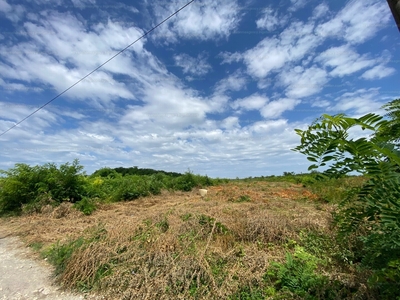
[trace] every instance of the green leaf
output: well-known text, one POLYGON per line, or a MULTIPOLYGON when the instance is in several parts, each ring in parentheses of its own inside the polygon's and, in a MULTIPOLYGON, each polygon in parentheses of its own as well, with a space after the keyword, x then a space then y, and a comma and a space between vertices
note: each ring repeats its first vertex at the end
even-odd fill
POLYGON ((324 158, 323 156, 322 162, 326 162, 336 158, 335 156, 325 156, 324 158))
POLYGON ((308 169, 309 171, 315 169, 319 168, 318 167, 318 165, 314 164, 308 167, 308 169))

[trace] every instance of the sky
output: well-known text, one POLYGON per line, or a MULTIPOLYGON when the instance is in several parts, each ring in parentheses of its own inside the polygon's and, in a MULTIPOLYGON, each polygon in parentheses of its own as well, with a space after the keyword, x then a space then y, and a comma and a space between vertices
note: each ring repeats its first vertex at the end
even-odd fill
MULTIPOLYGON (((291 151, 301 142, 294 129, 304 129, 321 115, 342 113, 356 117, 372 112, 383 114, 380 106, 399 97, 400 33, 385 0, 352 0, 348 1, 286 0, 279 1, 237 0, 196 0, 175 16, 135 43, 121 54, 16 127, 0 137, 0 169, 10 169, 18 162, 33 165, 49 163, 63 164, 78 159, 88 174, 102 167, 138 167, 177 172, 191 171, 196 174, 227 178, 281 175, 285 172, 306 172, 310 163, 304 155, 291 151)), ((82 0, 0 0, 0 133, 5 131, 115 55, 188 2, 179 0, 129 1, 82 0)))

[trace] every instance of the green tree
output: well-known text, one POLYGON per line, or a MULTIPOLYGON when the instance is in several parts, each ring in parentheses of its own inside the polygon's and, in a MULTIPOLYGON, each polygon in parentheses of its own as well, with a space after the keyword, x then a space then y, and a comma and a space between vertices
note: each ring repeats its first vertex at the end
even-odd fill
POLYGON ((0 171, 4 176, 0 182, 0 212, 17 211, 21 209, 23 205, 38 202, 46 195, 51 199, 59 203, 63 201, 75 202, 80 201, 85 193, 85 180, 83 170, 83 166, 79 165, 79 160, 74 160, 72 164, 68 163, 63 164, 58 168, 54 163, 49 163, 42 166, 36 166, 32 167, 26 164, 16 164, 15 167, 5 171, 0 171))
POLYGON ((396 144, 399 140, 400 108, 399 100, 395 100, 384 106, 387 111, 388 120, 377 114, 368 114, 359 118, 352 118, 342 114, 331 116, 326 114, 317 120, 305 130, 296 129, 296 133, 301 137, 301 144, 292 150, 305 154, 308 160, 313 163, 308 170, 313 170, 323 166, 327 168, 323 176, 338 177, 353 172, 360 173, 368 178, 367 183, 344 199, 337 214, 336 221, 339 231, 339 236, 343 241, 351 236, 355 236, 362 246, 356 250, 363 266, 375 271, 372 279, 380 292, 380 296, 387 298, 400 295, 397 283, 400 279, 399 267, 400 263, 398 253, 400 253, 400 175, 398 171, 400 166, 400 153, 396 144), (369 131, 369 137, 351 138, 349 131, 356 128, 369 131))
POLYGON ((384 105, 383 107, 387 112, 385 116, 389 119, 387 123, 382 126, 377 134, 377 136, 381 139, 394 143, 397 148, 400 146, 400 99, 396 99, 384 105))

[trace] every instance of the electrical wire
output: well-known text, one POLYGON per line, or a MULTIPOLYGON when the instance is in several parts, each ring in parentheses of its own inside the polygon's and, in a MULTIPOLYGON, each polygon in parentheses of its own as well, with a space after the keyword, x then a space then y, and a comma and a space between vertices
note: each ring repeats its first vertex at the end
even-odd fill
POLYGON ((187 3, 172 14, 154 27, 146 32, 141 36, 133 42, 121 50, 103 63, 97 67, 92 71, 69 87, 47 102, 41 106, 21 120, 0 134, 0 138, 2 136, 32 116, 55 100, 75 86, 95 72, 119 55, 125 51, 133 45, 138 41, 153 31, 171 18, 195 1, 196 0, 191 0, 191 1, 187 3))

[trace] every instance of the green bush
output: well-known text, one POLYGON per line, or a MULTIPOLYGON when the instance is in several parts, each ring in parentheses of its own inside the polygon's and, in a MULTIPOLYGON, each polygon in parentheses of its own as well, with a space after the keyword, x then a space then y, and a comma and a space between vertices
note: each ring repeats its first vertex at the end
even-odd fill
POLYGON ((296 247, 294 255, 287 253, 285 263, 272 263, 271 268, 266 272, 265 279, 270 281, 274 284, 276 291, 289 291, 305 299, 336 299, 330 297, 329 293, 326 293, 326 287, 330 281, 327 277, 316 273, 317 268, 323 261, 305 251, 300 247, 296 247))
POLYGON ((132 175, 130 176, 125 176, 114 183, 116 183, 114 192, 112 193, 112 197, 114 201, 122 201, 133 200, 138 198, 147 196, 150 194, 149 189, 149 183, 145 177, 137 175, 132 175))
POLYGON ((81 237, 76 240, 70 241, 66 243, 62 244, 58 242, 51 247, 51 248, 44 252, 44 257, 48 258, 49 262, 55 266, 55 274, 58 275, 64 272, 71 257, 74 252, 85 244, 85 240, 81 237))
POLYGON ((96 209, 96 205, 94 201, 95 200, 90 199, 86 197, 83 197, 83 199, 75 203, 74 206, 77 209, 81 211, 86 215, 89 215, 93 213, 96 209))
POLYGON ((187 191, 191 191, 198 183, 196 180, 195 175, 192 174, 194 173, 188 172, 187 172, 182 176, 174 178, 173 183, 173 189, 176 190, 187 191))
POLYGON ((55 164, 49 163, 42 166, 38 166, 32 167, 25 164, 17 164, 12 168, 7 171, 0 171, 6 176, 1 180, 0 199, 0 213, 12 211, 20 211, 23 205, 27 204, 31 205, 42 200, 44 194, 53 200, 59 203, 66 201, 75 202, 81 200, 85 192, 85 180, 83 172, 82 174, 83 167, 79 165, 79 161, 75 159, 72 164, 67 163, 62 165, 58 168, 55 164))
POLYGON ((395 297, 400 297, 398 260, 400 249, 400 149, 399 139, 400 109, 400 98, 383 106, 388 112, 386 116, 390 120, 384 120, 382 116, 370 113, 359 118, 352 118, 341 114, 333 116, 324 115, 313 123, 307 130, 296 129, 296 133, 301 137, 301 144, 293 150, 307 155, 307 159, 314 163, 309 170, 324 166, 329 167, 324 173, 325 177, 337 178, 352 172, 362 173, 369 180, 363 183, 362 187, 353 189, 343 201, 335 217, 336 225, 339 230, 339 238, 342 244, 349 246, 349 251, 367 273, 373 272, 369 287, 377 289, 380 299, 389 299, 395 297), (356 139, 349 138, 349 129, 354 128, 369 129, 372 133, 369 138, 364 137, 356 139))
POLYGON ((258 288, 252 288, 245 286, 247 287, 242 287, 234 294, 227 298, 230 300, 262 300, 266 299, 266 295, 267 296, 265 292, 258 288))

